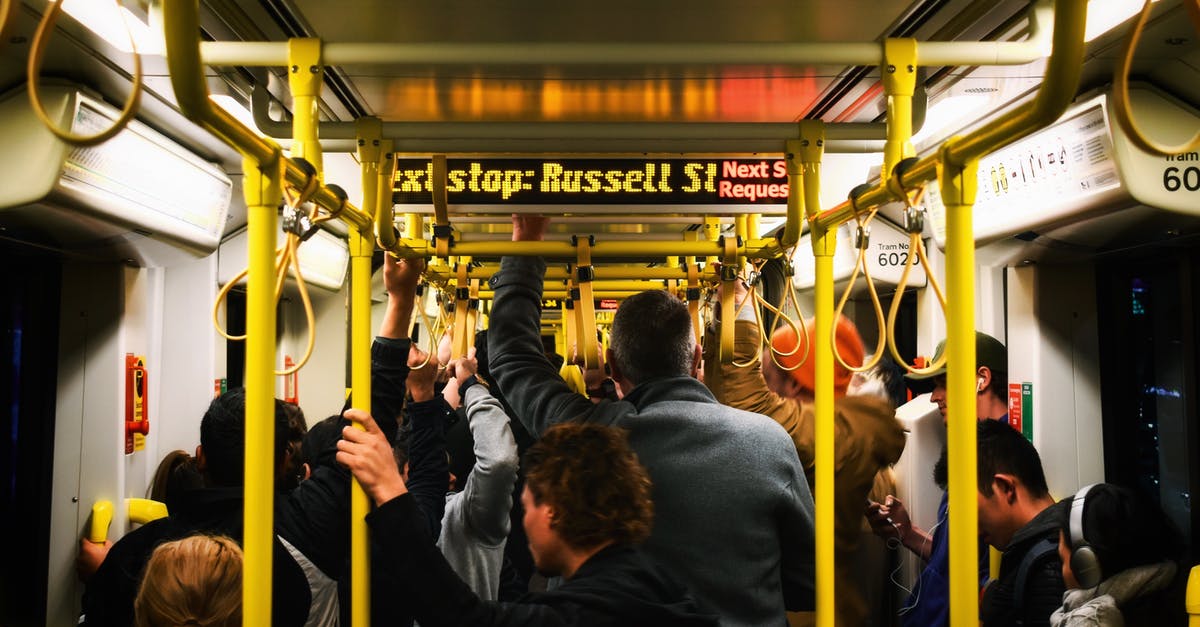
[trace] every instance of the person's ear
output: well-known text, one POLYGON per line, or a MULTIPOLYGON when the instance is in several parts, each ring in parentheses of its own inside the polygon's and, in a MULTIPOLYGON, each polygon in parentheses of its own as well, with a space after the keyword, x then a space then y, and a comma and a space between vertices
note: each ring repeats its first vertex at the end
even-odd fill
POLYGON ((604 350, 605 356, 605 361, 609 369, 611 378, 615 381, 620 381, 624 379, 623 373, 621 373, 614 356, 613 349, 609 348, 604 350))
POLYGON ((194 458, 195 458, 196 470, 201 473, 204 473, 206 469, 206 458, 204 454, 202 445, 198 445, 196 448, 194 458))
POLYGON ((312 468, 308 463, 304 463, 302 467, 303 469, 302 480, 308 480, 312 475, 312 468))
POLYGON ((994 493, 999 494, 1004 501, 1012 505, 1016 500, 1016 481, 1015 477, 1005 474, 996 474, 993 478, 993 489, 994 493))
POLYGON ((693 361, 689 373, 692 378, 696 378, 701 369, 702 361, 703 358, 701 345, 697 344, 694 348, 693 361))
POLYGON ((987 390, 991 381, 991 370, 985 366, 982 366, 977 369, 977 392, 981 393, 987 390))

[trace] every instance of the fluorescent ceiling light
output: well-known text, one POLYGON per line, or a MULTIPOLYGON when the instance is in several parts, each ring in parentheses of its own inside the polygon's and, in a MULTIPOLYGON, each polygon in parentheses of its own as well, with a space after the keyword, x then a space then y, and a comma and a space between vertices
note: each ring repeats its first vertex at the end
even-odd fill
POLYGON ((252 113, 247 108, 234 98, 223 94, 209 95, 210 100, 232 115, 236 119, 245 125, 252 131, 262 136, 254 122, 252 113))
POLYGON ((967 94, 944 97, 929 108, 925 117, 925 123, 920 132, 912 136, 912 143, 917 144, 929 139, 942 136, 947 131, 952 131, 965 125, 971 114, 975 113, 990 104, 992 100, 991 96, 967 94))
POLYGON ((101 0, 64 0, 62 9, 83 25, 119 50, 129 53, 133 51, 130 44, 130 36, 135 40, 139 54, 163 55, 165 50, 162 34, 153 30, 144 22, 123 6, 118 6, 117 2, 101 0))
MULTIPOLYGON (((1085 42, 1089 42, 1111 30, 1139 12, 1145 4, 1144 0, 1090 0, 1088 4, 1085 32, 1085 42)), ((1159 0, 1150 0, 1154 3, 1159 0)))

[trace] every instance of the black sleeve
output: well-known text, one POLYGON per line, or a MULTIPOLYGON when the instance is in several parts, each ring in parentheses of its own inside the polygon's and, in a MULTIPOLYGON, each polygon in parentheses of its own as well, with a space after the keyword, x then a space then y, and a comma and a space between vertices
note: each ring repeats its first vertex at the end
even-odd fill
POLYGON ((371 412, 374 419, 391 442, 395 442, 398 429, 398 421, 406 392, 406 381, 410 370, 407 363, 411 342, 409 338, 397 339, 376 337, 371 350, 372 365, 371 396, 371 412))
MULTIPOLYGON (((277 532, 329 576, 336 577, 349 555, 350 529, 349 501, 351 476, 348 469, 334 462, 337 437, 328 441, 328 449, 317 454, 315 459, 326 459, 330 462, 314 467, 312 476, 285 496, 279 494, 275 525, 277 532)), ((398 430, 397 418, 405 395, 405 384, 409 371, 407 364, 410 339, 376 338, 372 348, 372 414, 390 441, 394 441, 398 430)))
POLYGON ((378 543, 387 565, 401 583, 400 593, 405 595, 417 621, 424 627, 471 625, 477 627, 514 627, 518 626, 557 627, 571 624, 568 616, 547 605, 498 603, 482 601, 454 572, 426 533, 414 499, 410 492, 386 503, 367 516, 373 541, 378 543))
POLYGON ((445 415, 448 407, 440 396, 427 401, 409 403, 407 407, 407 417, 412 427, 409 444, 409 474, 406 485, 426 523, 426 533, 435 539, 440 535, 441 521, 444 513, 449 474, 445 440, 445 415))
POLYGON ((1028 627, 1049 627, 1051 614, 1062 606, 1065 587, 1062 577, 1062 568, 1061 561, 1057 559, 1045 559, 1028 578, 1025 590, 1024 624, 1028 627))
POLYGON ((82 599, 82 613, 79 624, 88 626, 131 625, 134 617, 133 606, 138 589, 141 573, 153 550, 153 545, 140 542, 139 538, 130 534, 113 545, 102 563, 87 584, 82 599))

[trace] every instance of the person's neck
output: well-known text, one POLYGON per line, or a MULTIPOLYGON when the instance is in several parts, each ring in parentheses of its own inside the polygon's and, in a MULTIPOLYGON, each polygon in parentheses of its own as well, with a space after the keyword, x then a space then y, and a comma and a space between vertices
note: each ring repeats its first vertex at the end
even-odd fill
POLYGON ((989 392, 981 396, 979 406, 977 407, 979 419, 998 419, 1007 415, 1008 409, 1007 403, 1004 400, 998 399, 993 393, 989 392))
POLYGON ((565 579, 571 579, 576 573, 581 566, 597 553, 613 544, 612 540, 603 543, 587 549, 582 549, 568 548, 568 553, 566 557, 566 563, 560 575, 565 579))
POLYGON ((1018 502, 1020 522, 1021 523, 1018 528, 1022 528, 1030 522, 1047 508, 1055 503, 1052 497, 1047 495, 1037 498, 1029 497, 1018 502))

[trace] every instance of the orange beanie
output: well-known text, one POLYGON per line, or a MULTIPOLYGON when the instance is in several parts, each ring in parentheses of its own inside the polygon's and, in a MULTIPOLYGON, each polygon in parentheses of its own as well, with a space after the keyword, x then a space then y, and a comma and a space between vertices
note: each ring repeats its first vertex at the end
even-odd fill
MULTIPOLYGON (((789 325, 782 326, 772 334, 771 345, 777 351, 776 359, 802 388, 809 391, 815 391, 815 354, 811 349, 815 325, 814 320, 807 320, 805 326, 807 333, 806 342, 797 348, 797 332, 789 325), (790 352, 793 353, 789 355, 777 354, 790 352)), ((835 328, 835 337, 837 352, 846 363, 857 367, 863 363, 865 351, 862 341, 853 323, 843 316, 838 316, 835 328)), ((834 389, 835 397, 840 398, 844 396, 854 373, 845 367, 834 358, 834 389)))

